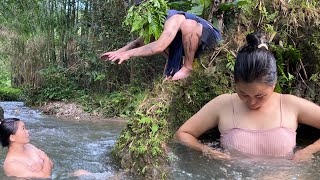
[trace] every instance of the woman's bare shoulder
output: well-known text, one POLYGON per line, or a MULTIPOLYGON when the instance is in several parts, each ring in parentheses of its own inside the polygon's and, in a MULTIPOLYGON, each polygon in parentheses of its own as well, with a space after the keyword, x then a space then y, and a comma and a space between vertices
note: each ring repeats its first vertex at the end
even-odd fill
POLYGON ((282 98, 286 100, 293 100, 302 99, 300 97, 290 94, 281 94, 282 98))
POLYGON ((212 99, 209 103, 222 105, 227 104, 231 102, 232 96, 235 94, 222 94, 212 99))
POLYGON ((284 103, 286 104, 284 105, 291 106, 302 105, 306 103, 312 103, 312 102, 308 100, 294 95, 288 94, 282 94, 282 98, 284 103))

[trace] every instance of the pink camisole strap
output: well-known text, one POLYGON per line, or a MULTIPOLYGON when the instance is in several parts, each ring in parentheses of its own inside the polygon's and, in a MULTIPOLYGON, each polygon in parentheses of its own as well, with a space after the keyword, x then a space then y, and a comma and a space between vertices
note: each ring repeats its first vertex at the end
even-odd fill
POLYGON ((282 94, 280 94, 280 127, 284 127, 282 125, 282 94))

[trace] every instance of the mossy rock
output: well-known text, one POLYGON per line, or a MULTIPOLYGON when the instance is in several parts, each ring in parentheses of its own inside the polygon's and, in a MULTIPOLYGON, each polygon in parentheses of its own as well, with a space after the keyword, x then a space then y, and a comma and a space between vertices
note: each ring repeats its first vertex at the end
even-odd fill
MULTIPOLYGON (((120 163, 122 167, 134 174, 142 175, 147 178, 156 179, 166 179, 169 175, 169 161, 167 155, 167 151, 166 144, 171 140, 174 133, 181 125, 204 105, 212 99, 217 96, 224 93, 232 93, 232 86, 230 72, 224 68, 219 69, 211 67, 204 69, 200 68, 195 68, 191 76, 185 80, 177 81, 165 81, 159 80, 155 85, 152 91, 150 91, 138 108, 135 115, 129 121, 127 125, 120 135, 116 145, 114 148, 113 153, 120 163)), ((225 61, 221 59, 215 62, 223 68, 225 61)))

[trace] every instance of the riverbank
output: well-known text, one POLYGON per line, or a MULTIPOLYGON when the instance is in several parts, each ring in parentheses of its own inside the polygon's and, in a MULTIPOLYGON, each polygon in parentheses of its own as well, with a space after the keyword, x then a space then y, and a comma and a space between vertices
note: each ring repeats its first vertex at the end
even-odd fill
POLYGON ((94 111, 93 113, 89 113, 85 111, 84 110, 82 106, 76 103, 70 102, 56 101, 52 101, 54 102, 49 102, 44 105, 40 107, 38 107, 42 112, 43 114, 48 115, 56 116, 57 118, 65 120, 84 121, 96 122, 109 121, 123 122, 124 123, 128 121, 124 118, 114 117, 109 117, 107 118, 103 116, 99 113, 94 111))

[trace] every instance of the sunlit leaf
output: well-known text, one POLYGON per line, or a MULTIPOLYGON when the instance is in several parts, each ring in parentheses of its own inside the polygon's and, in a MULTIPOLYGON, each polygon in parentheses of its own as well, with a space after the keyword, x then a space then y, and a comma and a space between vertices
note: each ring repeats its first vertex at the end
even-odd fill
POLYGON ((158 131, 159 127, 157 124, 153 124, 152 129, 153 134, 154 133, 158 131))
POLYGON ((193 8, 187 12, 197 15, 199 15, 199 17, 202 13, 204 9, 203 5, 200 5, 198 6, 191 7, 193 8))

